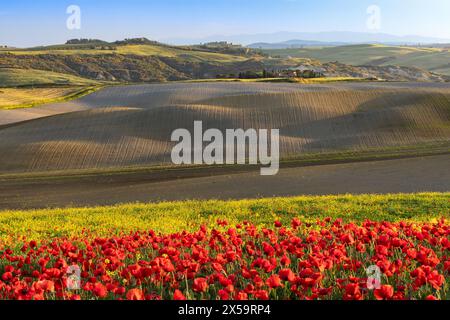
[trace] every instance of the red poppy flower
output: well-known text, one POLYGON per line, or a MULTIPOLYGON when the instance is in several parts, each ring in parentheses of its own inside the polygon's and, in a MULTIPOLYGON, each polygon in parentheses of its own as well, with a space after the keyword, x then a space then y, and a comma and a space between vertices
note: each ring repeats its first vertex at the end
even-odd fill
POLYGON ((4 281, 8 281, 12 280, 13 276, 14 275, 10 272, 5 272, 2 276, 2 280, 4 281))
POLYGON ((296 218, 294 218, 291 223, 291 225, 293 229, 297 229, 301 224, 301 223, 300 219, 296 218))
POLYGON ((236 300, 248 300, 248 294, 242 291, 241 291, 237 293, 235 297, 236 300))
POLYGON ((281 265, 285 266, 289 266, 291 263, 291 261, 285 254, 280 260, 281 265))
POLYGON ((374 294, 377 300, 387 300, 392 298, 394 294, 394 288, 390 285, 382 285, 379 289, 375 289, 374 292, 374 294))
POLYGON ((427 280, 429 284, 431 284, 432 287, 437 290, 440 290, 441 286, 445 283, 445 279, 443 275, 439 274, 438 271, 434 270, 428 275, 427 280))
POLYGON ((267 279, 266 284, 271 288, 276 288, 282 286, 281 280, 279 276, 275 274, 273 274, 267 279))
POLYGON ((356 283, 353 283, 346 285, 345 289, 344 300, 362 300, 363 298, 358 284, 356 283))
POLYGON ((193 290, 200 293, 202 292, 206 292, 206 291, 208 288, 207 280, 204 278, 196 278, 193 282, 193 290))
POLYGON ((221 300, 229 300, 229 293, 225 290, 222 289, 218 291, 218 294, 221 300))
POLYGON ((95 295, 96 296, 100 298, 104 298, 107 296, 108 292, 106 287, 102 284, 98 282, 93 285, 93 290, 92 290, 95 295))
POLYGON ((176 289, 174 292, 173 296, 173 300, 186 300, 186 298, 180 290, 176 289))
POLYGON ((260 300, 268 300, 269 298, 268 292, 265 290, 259 290, 254 293, 255 298, 259 299, 260 300))
POLYGON ((138 289, 131 289, 127 292, 126 296, 127 300, 144 300, 144 294, 142 290, 138 289))
POLYGON ((280 278, 285 281, 294 282, 295 278, 295 275, 291 269, 281 269, 279 273, 280 278))
POLYGON ((49 280, 43 280, 35 283, 35 288, 38 289, 49 292, 54 292, 55 288, 54 282, 49 280))

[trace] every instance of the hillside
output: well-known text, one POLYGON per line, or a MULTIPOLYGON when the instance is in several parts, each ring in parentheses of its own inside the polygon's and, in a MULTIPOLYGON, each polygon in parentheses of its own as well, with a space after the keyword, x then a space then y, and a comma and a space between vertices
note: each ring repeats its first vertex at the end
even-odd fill
POLYGON ((202 120, 207 127, 223 130, 227 128, 280 128, 280 151, 283 159, 320 153, 353 152, 392 149, 415 146, 448 144, 450 136, 449 115, 450 92, 447 87, 373 86, 368 84, 315 86, 300 87, 294 84, 232 83, 174 84, 110 87, 76 101, 82 111, 48 117, 0 129, 0 173, 45 171, 50 170, 90 169, 171 164, 170 155, 174 143, 170 142, 171 133, 178 128, 192 128, 194 120, 202 120))
POLYGON ((117 50, 102 50, 92 49, 82 50, 78 49, 70 50, 19 51, 0 53, 0 68, 9 68, 32 69, 62 73, 100 81, 145 82, 155 82, 204 78, 215 78, 218 73, 231 73, 236 74, 240 72, 259 70, 264 68, 261 62, 239 56, 183 49, 173 49, 162 46, 144 45, 127 45, 118 47, 117 50))
POLYGON ((233 78, 240 73, 261 71, 313 66, 321 68, 326 76, 341 77, 374 78, 397 81, 446 81, 435 72, 446 71, 445 49, 423 49, 375 46, 357 46, 305 49, 267 50, 262 52, 237 45, 221 42, 192 46, 170 46, 140 38, 108 43, 97 40, 71 40, 68 44, 26 49, 0 49, 0 68, 48 71, 51 79, 55 73, 98 81, 121 82, 161 82, 178 80, 211 79, 220 75, 233 78), (355 65, 367 65, 356 69, 355 65), (391 65, 398 66, 393 69, 391 65))
POLYGON ((33 86, 37 87, 52 86, 85 86, 98 85, 100 82, 68 74, 31 69, 4 68, 0 68, 0 87, 20 87, 33 86))
POLYGON ((291 68, 303 70, 313 70, 322 74, 327 78, 333 78, 337 77, 361 79, 380 80, 392 81, 429 82, 445 82, 450 81, 450 76, 446 76, 427 71, 416 67, 388 66, 377 66, 373 65, 359 66, 354 66, 345 64, 338 62, 331 62, 321 63, 314 60, 310 61, 304 60, 300 64, 290 67, 291 68))
POLYGON ((304 40, 289 40, 287 41, 274 43, 260 42, 251 44, 246 47, 256 49, 289 49, 309 47, 331 47, 347 45, 347 43, 341 42, 326 42, 322 41, 304 40))
POLYGON ((424 48, 396 46, 378 45, 353 45, 349 46, 327 47, 296 49, 264 50, 265 53, 275 56, 286 57, 298 57, 316 59, 322 62, 331 62, 338 61, 345 64, 358 65, 383 66, 397 66, 414 67, 446 75, 450 75, 450 50, 445 48, 424 48))
MULTIPOLYGON (((60 86, 56 87, 31 87, 16 89, 18 88, 0 88, 0 125, 12 122, 20 121, 21 117, 20 115, 11 110, 19 109, 27 109, 39 105, 61 102, 66 102, 86 95, 96 91, 100 87, 88 87, 66 86, 60 86), (5 111, 10 113, 8 114, 4 114, 5 111)), ((45 114, 36 113, 35 116, 45 116, 45 114)))

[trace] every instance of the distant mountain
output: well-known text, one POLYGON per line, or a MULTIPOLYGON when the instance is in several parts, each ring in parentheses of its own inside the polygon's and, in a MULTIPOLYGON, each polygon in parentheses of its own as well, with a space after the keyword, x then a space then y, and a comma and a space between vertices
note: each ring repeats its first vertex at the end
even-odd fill
POLYGON ((291 40, 277 43, 267 43, 263 42, 251 44, 246 47, 256 49, 283 49, 290 48, 295 49, 293 48, 314 47, 322 47, 347 45, 349 43, 341 42, 323 42, 319 41, 301 40, 291 40))
POLYGON ((444 39, 432 37, 428 37, 413 35, 400 36, 381 33, 371 33, 338 31, 336 32, 319 32, 315 33, 305 32, 281 32, 266 34, 255 34, 233 35, 226 36, 222 35, 211 36, 204 38, 182 39, 171 38, 159 40, 165 43, 183 45, 194 44, 218 41, 224 41, 246 45, 257 43, 277 43, 289 41, 293 39, 300 39, 304 41, 331 42, 340 42, 350 44, 358 44, 362 43, 373 44, 382 44, 401 45, 406 44, 410 45, 440 43, 449 43, 450 39, 444 39))

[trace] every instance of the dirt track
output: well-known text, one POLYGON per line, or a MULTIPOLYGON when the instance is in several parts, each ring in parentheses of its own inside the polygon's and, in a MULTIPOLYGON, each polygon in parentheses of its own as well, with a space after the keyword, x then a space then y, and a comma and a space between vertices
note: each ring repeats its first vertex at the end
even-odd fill
POLYGON ((450 191, 450 155, 368 162, 281 169, 277 176, 263 178, 257 171, 237 174, 158 181, 153 176, 132 174, 127 175, 70 179, 59 179, 28 181, 0 181, 0 209, 24 209, 54 207, 108 205, 120 203, 196 199, 235 199, 280 196, 337 194, 352 193, 356 194, 367 193, 403 193, 432 191, 437 192, 450 191))

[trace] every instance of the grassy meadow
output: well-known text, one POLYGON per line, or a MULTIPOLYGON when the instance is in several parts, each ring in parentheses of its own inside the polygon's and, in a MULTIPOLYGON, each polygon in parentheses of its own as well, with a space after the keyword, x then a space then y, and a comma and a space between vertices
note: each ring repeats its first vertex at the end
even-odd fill
POLYGON ((195 231, 203 224, 215 227, 217 219, 226 219, 232 226, 248 220, 261 227, 271 227, 275 219, 288 225, 295 216, 304 222, 311 222, 329 217, 336 219, 341 218, 346 223, 351 222, 360 223, 366 220, 396 222, 400 221, 431 222, 450 217, 450 193, 425 193, 421 194, 371 195, 313 196, 251 200, 229 201, 200 201, 168 202, 144 204, 126 204, 108 207, 78 208, 66 208, 24 211, 0 211, 0 243, 11 243, 19 237, 40 240, 59 237, 77 237, 83 234, 94 236, 110 236, 140 230, 152 230, 166 234, 184 231, 195 231))
POLYGON ((67 101, 78 98, 96 91, 99 87, 90 86, 92 87, 60 87, 38 88, 0 88, 0 109, 9 110, 13 109, 28 108, 43 104, 67 101))
POLYGON ((43 104, 61 102, 71 100, 93 92, 102 86, 100 82, 79 77, 67 74, 63 74, 54 72, 30 69, 0 68, 0 109, 8 110, 11 109, 28 108, 43 104))
POLYGON ((234 62, 244 61, 248 58, 242 56, 203 51, 180 47, 175 47, 160 45, 142 44, 144 45, 124 45, 113 48, 101 49, 79 48, 72 48, 66 45, 61 47, 49 47, 26 49, 10 50, 9 53, 16 55, 42 55, 47 54, 70 55, 84 54, 89 55, 121 54, 126 55, 153 56, 175 58, 183 58, 183 60, 193 61, 234 62))
POLYGON ((27 87, 58 86, 90 86, 99 84, 99 82, 92 80, 67 74, 31 69, 4 68, 0 68, 0 87, 6 88, 7 87, 27 87))

